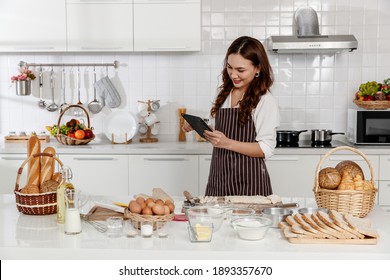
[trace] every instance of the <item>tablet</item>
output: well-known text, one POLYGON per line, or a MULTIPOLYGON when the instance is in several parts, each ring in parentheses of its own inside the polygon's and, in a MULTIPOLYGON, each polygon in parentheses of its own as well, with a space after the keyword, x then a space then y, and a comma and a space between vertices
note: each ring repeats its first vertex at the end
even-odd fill
POLYGON ((203 134, 205 130, 212 131, 213 131, 206 123, 203 119, 197 116, 186 114, 183 113, 182 116, 191 126, 200 136, 204 138, 204 136, 203 134))

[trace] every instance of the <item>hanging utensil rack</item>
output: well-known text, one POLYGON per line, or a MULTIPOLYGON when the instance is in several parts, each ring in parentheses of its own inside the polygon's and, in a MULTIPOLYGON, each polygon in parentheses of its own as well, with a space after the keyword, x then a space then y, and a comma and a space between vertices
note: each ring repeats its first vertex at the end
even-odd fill
POLYGON ((119 66, 119 61, 116 60, 112 63, 28 63, 24 61, 20 61, 18 65, 20 67, 40 67, 44 66, 53 67, 87 67, 91 66, 98 67, 114 67, 116 70, 119 66))

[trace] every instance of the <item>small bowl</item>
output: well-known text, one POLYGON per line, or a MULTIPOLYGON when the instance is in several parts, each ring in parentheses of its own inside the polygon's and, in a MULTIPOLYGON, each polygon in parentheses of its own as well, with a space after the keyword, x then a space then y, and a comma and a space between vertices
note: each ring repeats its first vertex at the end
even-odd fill
POLYGON ((290 215, 293 214, 293 210, 292 210, 285 208, 272 207, 270 208, 264 208, 262 211, 262 216, 271 220, 273 222, 272 223, 271 227, 276 228, 278 228, 280 222, 285 221, 285 218, 290 215))
POLYGON ((238 218, 232 221, 232 225, 235 230, 240 238, 244 240, 260 240, 264 238, 266 234, 272 223, 270 219, 262 217, 256 216, 250 216, 246 217, 238 218))
POLYGON ((310 214, 314 214, 318 212, 319 211, 327 213, 330 212, 325 208, 300 208, 299 210, 298 208, 298 213, 301 214, 306 214, 306 213, 310 214))
POLYGON ((242 208, 236 207, 234 208, 230 208, 228 211, 227 209, 226 216, 229 223, 238 218, 240 218, 248 216, 252 216, 255 214, 255 210, 250 208, 246 208, 240 207, 242 208))
POLYGON ((197 224, 205 224, 203 223, 213 224, 213 228, 214 232, 218 231, 221 227, 225 216, 225 210, 218 207, 198 206, 196 206, 191 208, 187 209, 186 214, 187 212, 187 218, 191 226, 195 226, 197 224))
POLYGON ((192 225, 189 222, 188 227, 189 238, 191 242, 211 242, 213 233, 214 229, 214 225, 211 223, 207 223, 192 225))

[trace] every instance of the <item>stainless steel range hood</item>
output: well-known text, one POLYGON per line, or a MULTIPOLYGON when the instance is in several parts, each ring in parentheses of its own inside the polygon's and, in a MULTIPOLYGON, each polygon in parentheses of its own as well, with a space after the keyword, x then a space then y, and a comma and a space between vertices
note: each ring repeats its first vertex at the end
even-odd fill
POLYGON ((351 52, 357 49, 358 45, 356 38, 352 35, 321 35, 319 32, 319 27, 317 13, 310 7, 302 7, 297 10, 294 17, 295 35, 289 36, 270 36, 266 41, 267 49, 277 53, 304 53, 308 52, 312 53, 333 52, 340 52, 347 51, 351 52))

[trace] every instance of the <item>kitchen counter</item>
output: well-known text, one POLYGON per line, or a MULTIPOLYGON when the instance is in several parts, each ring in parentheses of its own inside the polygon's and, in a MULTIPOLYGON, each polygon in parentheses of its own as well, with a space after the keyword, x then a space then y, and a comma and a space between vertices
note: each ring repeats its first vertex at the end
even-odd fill
MULTIPOLYGON (((177 155, 181 154, 192 155, 210 155, 212 152, 212 147, 209 143, 203 142, 198 142, 191 140, 184 142, 179 142, 171 137, 161 137, 157 143, 140 143, 138 139, 133 139, 133 142, 129 144, 113 144, 103 135, 96 135, 95 139, 86 145, 67 146, 59 143, 55 138, 51 137, 50 142, 41 144, 42 150, 47 146, 51 146, 55 148, 59 154, 125 154, 138 155, 151 154, 155 155, 162 154, 177 155)), ((290 147, 288 148, 275 148, 275 154, 292 155, 300 154, 303 155, 323 155, 332 148, 302 148, 290 147)), ((354 145, 350 143, 343 138, 336 138, 346 145, 356 148, 368 155, 390 155, 390 146, 384 145, 369 146, 367 145, 354 145)), ((7 154, 22 154, 26 153, 27 148, 27 143, 5 143, 1 140, 0 145, 0 153, 7 154)), ((349 150, 345 152, 341 151, 337 154, 350 153, 349 150)))
MULTIPOLYGON (((109 238, 104 234, 100 233, 87 224, 83 224, 83 232, 78 235, 64 235, 63 230, 63 225, 56 225, 56 215, 40 216, 32 216, 21 214, 16 209, 14 195, 0 195, 0 259, 4 260, 17 259, 74 259, 75 255, 77 259, 132 259, 137 260, 160 259, 180 259, 185 260, 196 259, 200 260, 213 259, 293 259, 297 260, 302 259, 390 259, 390 215, 376 206, 372 212, 367 216, 379 233, 380 237, 376 245, 306 244, 290 244, 281 234, 281 230, 271 228, 264 239, 259 241, 245 241, 238 238, 229 224, 225 221, 221 229, 213 235, 213 240, 209 243, 190 243, 188 236, 186 222, 172 222, 170 236, 164 240, 156 237, 144 239, 139 236, 135 238, 109 238)), ((302 199, 298 201, 301 206, 315 206, 314 199, 302 199)), ((290 202, 286 198, 282 202, 290 202)), ((184 200, 179 197, 176 201, 184 200)))

